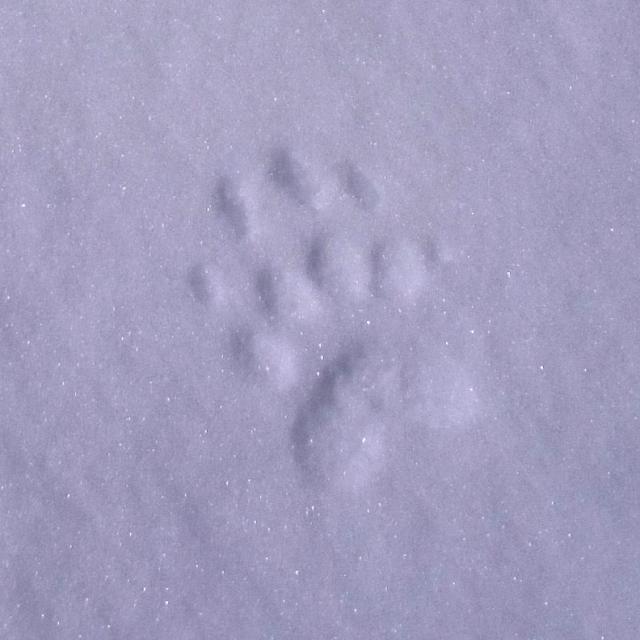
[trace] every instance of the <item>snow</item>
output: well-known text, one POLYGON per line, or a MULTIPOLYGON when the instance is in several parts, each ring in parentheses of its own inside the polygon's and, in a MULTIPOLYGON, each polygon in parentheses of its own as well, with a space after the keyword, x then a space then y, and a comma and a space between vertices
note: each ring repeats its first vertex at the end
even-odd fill
POLYGON ((2 638, 545 638, 631 638, 640 626, 639 460, 640 244, 638 169, 639 7, 630 0, 605 6, 596 2, 320 1, 124 3, 96 8, 65 1, 8 4, 0 10, 0 453, 0 630, 2 638))

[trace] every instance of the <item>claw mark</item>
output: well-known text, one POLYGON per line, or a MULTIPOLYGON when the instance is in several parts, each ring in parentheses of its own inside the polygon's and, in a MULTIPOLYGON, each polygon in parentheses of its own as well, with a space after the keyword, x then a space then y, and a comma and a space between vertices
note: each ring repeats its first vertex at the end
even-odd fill
POLYGON ((249 328, 241 326, 234 328, 230 336, 230 344, 231 354, 235 361, 247 369, 252 366, 254 359, 254 336, 249 328))
POLYGON ((190 268, 187 275, 187 282, 195 299, 202 304, 208 304, 210 299, 210 294, 207 269, 203 264, 197 263, 190 268))
POLYGON ((305 263, 306 274, 313 283, 318 287, 322 287, 324 278, 325 261, 326 261, 325 253, 326 251, 323 239, 318 236, 312 240, 307 253, 305 263))
POLYGON ((378 206, 380 198, 379 194, 372 181, 356 166, 350 162, 345 162, 342 166, 340 170, 343 186, 346 193, 350 195, 363 210, 370 211, 374 210, 378 206))
POLYGON ((277 311, 277 302, 276 275, 267 267, 260 268, 256 275, 255 286, 258 299, 265 314, 270 318, 276 315, 277 311))
POLYGON ((312 193, 311 185, 305 170, 299 162, 291 155, 290 151, 283 147, 278 147, 272 151, 268 172, 268 176, 273 182, 277 186, 291 197, 297 204, 302 205, 306 204, 310 201, 312 193))
POLYGON ((243 204, 236 194, 232 181, 226 177, 220 177, 217 182, 214 195, 215 208, 221 215, 233 231, 238 239, 243 239, 247 233, 247 216, 245 208, 243 204))

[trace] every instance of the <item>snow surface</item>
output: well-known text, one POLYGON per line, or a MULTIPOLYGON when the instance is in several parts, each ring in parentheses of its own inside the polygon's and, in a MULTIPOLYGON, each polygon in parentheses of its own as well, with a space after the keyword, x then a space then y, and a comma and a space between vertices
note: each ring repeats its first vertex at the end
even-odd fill
POLYGON ((485 2, 388 0, 115 2, 7 1, 0 8, 0 638, 209 639, 635 639, 640 631, 640 222, 640 5, 634 0, 485 2))

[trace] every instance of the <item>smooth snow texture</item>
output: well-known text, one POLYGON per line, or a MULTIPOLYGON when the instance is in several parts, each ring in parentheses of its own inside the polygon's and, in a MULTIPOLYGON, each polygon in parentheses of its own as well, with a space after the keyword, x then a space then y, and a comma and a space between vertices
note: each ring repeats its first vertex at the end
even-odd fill
POLYGON ((4 4, 0 12, 0 637, 11 640, 64 638, 235 639, 627 639, 640 629, 639 460, 640 267, 639 174, 640 13, 637 2, 494 2, 370 0, 121 3, 87 7, 64 1, 4 4))

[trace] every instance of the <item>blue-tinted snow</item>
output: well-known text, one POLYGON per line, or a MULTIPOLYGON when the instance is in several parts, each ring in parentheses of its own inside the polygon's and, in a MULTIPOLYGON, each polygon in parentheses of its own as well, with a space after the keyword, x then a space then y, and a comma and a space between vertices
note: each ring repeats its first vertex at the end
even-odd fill
POLYGON ((0 13, 0 636, 9 639, 235 638, 578 639, 632 639, 640 630, 639 295, 640 14, 637 3, 397 1, 106 3, 104 7, 65 1, 5 4, 0 13))

